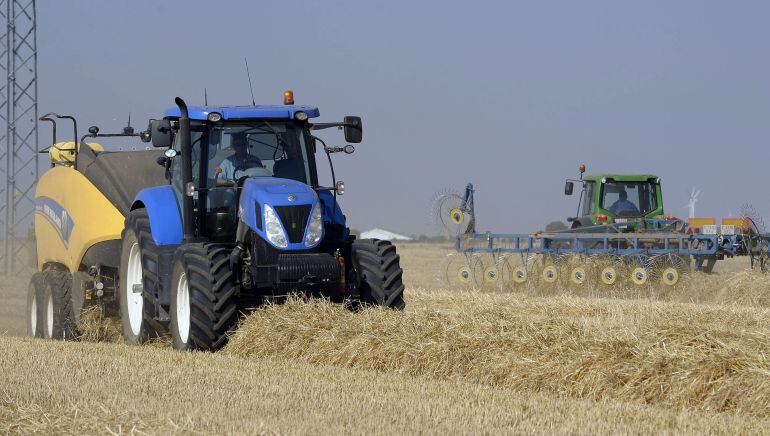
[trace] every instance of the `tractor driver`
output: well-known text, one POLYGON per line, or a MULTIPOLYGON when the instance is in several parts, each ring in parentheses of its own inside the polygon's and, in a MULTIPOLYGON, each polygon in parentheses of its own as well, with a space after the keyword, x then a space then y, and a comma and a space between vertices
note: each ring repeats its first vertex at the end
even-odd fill
POLYGON ((632 202, 628 200, 628 195, 625 189, 621 189, 619 193, 619 199, 610 206, 608 210, 614 214, 618 215, 623 212, 628 212, 626 215, 636 216, 639 215, 639 211, 637 207, 632 202))
POLYGON ((235 153, 228 157, 218 166, 214 170, 218 178, 236 181, 243 177, 269 176, 271 175, 259 158, 249 153, 247 136, 243 133, 234 133, 231 137, 231 145, 235 153))

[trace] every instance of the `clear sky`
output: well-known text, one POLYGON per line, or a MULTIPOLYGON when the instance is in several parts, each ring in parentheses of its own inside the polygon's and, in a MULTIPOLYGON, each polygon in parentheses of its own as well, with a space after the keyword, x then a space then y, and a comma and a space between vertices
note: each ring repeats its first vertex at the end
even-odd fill
MULTIPOLYGON (((688 192, 693 186, 702 190, 697 213, 717 217, 738 212, 742 203, 750 202, 770 221, 770 2, 664 1, 546 1, 514 2, 325 1, 321 2, 39 0, 38 7, 39 92, 40 112, 76 113, 82 126, 98 124, 103 132, 119 130, 130 111, 138 128, 182 96, 191 104, 202 104, 204 86, 212 104, 248 104, 250 99, 242 58, 249 58, 257 103, 280 103, 283 89, 293 89, 298 103, 319 105, 323 121, 335 121, 350 113, 364 117, 364 141, 353 155, 335 155, 337 177, 346 181, 347 191, 341 202, 351 226, 360 229, 378 226, 405 233, 435 233, 428 218, 431 196, 446 187, 461 190, 469 180, 475 183, 479 230, 527 232, 574 213, 577 197, 563 197, 564 178, 576 176, 578 163, 585 163, 589 171, 654 173, 662 177, 667 213, 686 217, 688 192)), ((324 138, 341 145, 342 134, 324 132, 324 138)), ((41 125, 41 142, 49 137, 48 125, 41 125)))

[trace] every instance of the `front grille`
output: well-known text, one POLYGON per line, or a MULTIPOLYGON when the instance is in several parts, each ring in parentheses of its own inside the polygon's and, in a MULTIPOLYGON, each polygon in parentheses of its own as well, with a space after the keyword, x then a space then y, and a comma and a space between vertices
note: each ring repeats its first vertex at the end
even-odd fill
POLYGON ((328 254, 320 253, 315 254, 281 254, 278 258, 278 281, 283 283, 298 282, 309 280, 312 282, 335 281, 339 280, 339 265, 336 258, 328 254))
POLYGON ((290 243, 301 243, 303 239, 308 220, 311 210, 311 205, 298 205, 294 206, 275 206, 274 208, 278 215, 287 233, 290 243))
POLYGON ((252 264, 257 266, 272 265, 277 264, 280 251, 268 243, 258 235, 254 234, 252 241, 253 246, 252 257, 252 264))

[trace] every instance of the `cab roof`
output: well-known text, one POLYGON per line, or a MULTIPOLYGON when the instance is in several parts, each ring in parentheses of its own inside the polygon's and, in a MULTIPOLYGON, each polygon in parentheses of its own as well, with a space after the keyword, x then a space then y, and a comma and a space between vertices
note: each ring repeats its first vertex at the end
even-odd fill
POLYGON ((604 178, 624 182, 643 182, 647 181, 651 179, 657 179, 658 176, 650 174, 592 174, 590 175, 584 175, 583 180, 595 181, 599 181, 604 178))
MULTIPOLYGON (((313 106, 295 105, 249 105, 247 106, 194 106, 188 107, 189 115, 190 119, 199 120, 207 120, 208 115, 213 112, 217 112, 221 114, 223 120, 232 120, 255 119, 269 118, 276 119, 293 119, 296 112, 306 112, 309 118, 314 118, 319 116, 320 112, 318 108, 313 106)), ((180 111, 177 106, 166 110, 164 114, 165 118, 180 118, 180 111)))

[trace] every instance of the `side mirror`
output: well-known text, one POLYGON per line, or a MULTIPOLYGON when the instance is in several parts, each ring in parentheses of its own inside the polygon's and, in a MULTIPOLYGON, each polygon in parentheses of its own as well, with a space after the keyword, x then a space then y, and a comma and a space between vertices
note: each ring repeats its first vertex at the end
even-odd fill
POLYGON ((354 116, 344 116, 344 134, 346 142, 355 143, 360 143, 362 140, 362 122, 360 117, 354 116))
POLYGON ((565 195, 569 196, 573 194, 573 190, 574 186, 573 187, 573 182, 569 181, 567 181, 565 185, 565 189, 564 191, 565 195))
POLYGON ((96 136, 99 132, 99 127, 97 126, 91 126, 88 130, 88 131, 91 135, 96 136))
POLYGON ((343 151, 347 154, 351 154, 355 152, 355 147, 352 145, 348 144, 343 147, 343 151))
POLYGON ((152 120, 150 123, 150 135, 153 147, 162 148, 166 148, 171 147, 173 140, 173 134, 170 120, 152 120))

